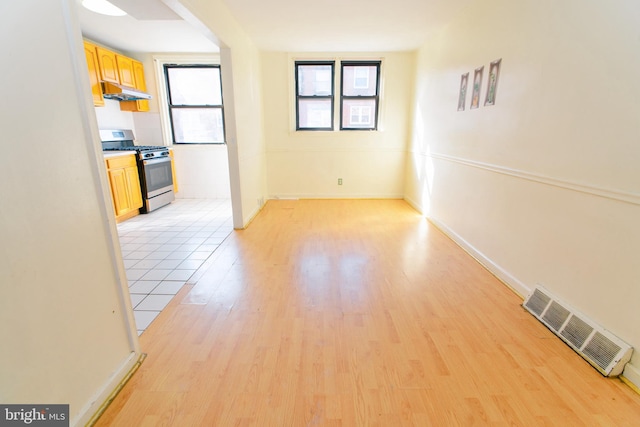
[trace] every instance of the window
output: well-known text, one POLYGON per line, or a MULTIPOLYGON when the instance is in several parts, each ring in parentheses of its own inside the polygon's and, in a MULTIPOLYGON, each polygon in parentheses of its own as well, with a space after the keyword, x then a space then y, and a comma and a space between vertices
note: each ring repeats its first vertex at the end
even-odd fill
MULTIPOLYGON (((377 130, 378 122, 380 75, 381 61, 343 61, 340 65, 340 130, 377 130)), ((295 61, 296 107, 296 130, 334 130, 334 99, 335 61, 295 61)))
POLYGON ((341 62, 341 119, 340 130, 376 130, 377 126, 379 95, 380 62, 363 61, 341 62))
POLYGON ((350 123, 353 125, 371 125, 371 107, 367 106, 350 106, 350 123))
POLYGON ((353 78, 354 81, 353 86, 356 89, 367 89, 369 86, 369 69, 365 67, 358 67, 354 69, 353 78))
POLYGON ((218 65, 164 65, 167 85, 170 120, 174 144, 212 144, 225 142, 223 105, 220 68, 218 65))
POLYGON ((296 130, 333 130, 334 94, 334 61, 311 62, 303 61, 297 61, 295 65, 296 95, 296 130))

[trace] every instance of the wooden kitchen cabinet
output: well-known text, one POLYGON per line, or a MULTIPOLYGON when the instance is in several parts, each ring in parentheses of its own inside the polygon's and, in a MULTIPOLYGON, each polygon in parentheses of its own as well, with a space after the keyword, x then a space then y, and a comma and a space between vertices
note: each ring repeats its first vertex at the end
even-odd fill
POLYGON ((178 184, 177 182, 175 168, 174 153, 173 149, 169 149, 169 156, 171 159, 171 166, 173 185, 173 189, 174 193, 178 193, 178 184))
POLYGON ((105 104, 101 87, 99 66, 96 48, 96 46, 86 41, 84 43, 84 48, 88 69, 92 95, 94 106, 104 106, 105 104))
POLYGON ((120 84, 120 80, 118 70, 116 55, 115 53, 111 51, 98 46, 96 48, 101 78, 101 80, 117 84, 120 84))
POLYGON ((116 61, 119 79, 121 85, 133 88, 137 88, 136 87, 134 72, 134 65, 133 67, 134 60, 125 56, 120 55, 116 53, 116 61))
POLYGON ((143 203, 139 178, 135 155, 131 155, 109 158, 105 160, 109 179, 116 221, 119 222, 137 215, 143 203))
MULTIPOLYGON (((92 87, 92 91, 94 102, 94 106, 104 106, 105 104, 102 90, 103 90, 101 82, 109 82, 137 89, 146 93, 146 85, 143 64, 129 57, 114 52, 84 40, 85 49, 92 87)), ((120 101, 120 109, 124 111, 142 112, 149 111, 149 103, 146 99, 137 101, 120 101)))
MULTIPOLYGON (((146 92, 146 83, 144 73, 144 69, 143 64, 138 61, 132 60, 133 72, 135 85, 134 88, 141 91, 146 92)), ((142 112, 149 111, 149 100, 139 100, 137 101, 124 101, 120 103, 120 109, 123 111, 142 112)))

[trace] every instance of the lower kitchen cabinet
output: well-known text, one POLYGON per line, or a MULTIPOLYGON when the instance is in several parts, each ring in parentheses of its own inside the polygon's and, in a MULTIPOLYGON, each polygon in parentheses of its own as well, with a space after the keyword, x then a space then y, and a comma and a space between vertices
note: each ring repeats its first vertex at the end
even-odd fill
POLYGON ((169 156, 171 159, 172 181, 173 179, 173 189, 174 193, 178 193, 178 183, 176 177, 175 165, 174 154, 173 149, 169 149, 169 156))
POLYGON ((112 198, 116 220, 119 222, 137 215, 143 204, 137 165, 135 155, 129 155, 105 159, 111 190, 112 198))

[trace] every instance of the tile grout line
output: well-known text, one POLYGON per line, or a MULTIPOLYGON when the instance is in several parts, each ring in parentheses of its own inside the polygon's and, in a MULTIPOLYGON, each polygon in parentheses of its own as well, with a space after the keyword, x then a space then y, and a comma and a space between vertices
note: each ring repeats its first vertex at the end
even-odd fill
POLYGON ((121 242, 121 247, 139 336, 146 329, 187 282, 228 237, 233 230, 231 223, 231 208, 230 201, 226 199, 177 199, 172 204, 152 213, 138 216, 118 225, 118 231, 121 242), (217 202, 215 210, 208 208, 213 202, 217 202), (220 215, 223 208, 227 215, 220 215))

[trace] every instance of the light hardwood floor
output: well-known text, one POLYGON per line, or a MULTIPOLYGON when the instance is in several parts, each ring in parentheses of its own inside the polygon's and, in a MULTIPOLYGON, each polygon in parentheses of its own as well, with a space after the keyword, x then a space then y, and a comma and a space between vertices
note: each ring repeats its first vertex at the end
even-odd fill
POLYGON ((140 338, 148 358, 97 423, 102 426, 473 426, 640 426, 640 396, 617 379, 606 379, 520 307, 522 300, 404 202, 396 200, 303 200, 299 201, 270 201, 246 230, 234 232, 140 338))

